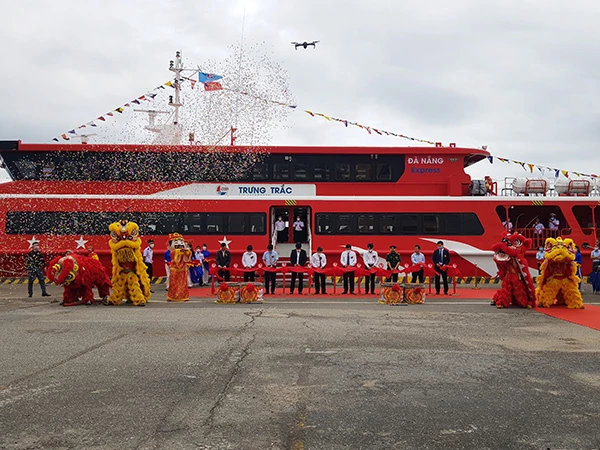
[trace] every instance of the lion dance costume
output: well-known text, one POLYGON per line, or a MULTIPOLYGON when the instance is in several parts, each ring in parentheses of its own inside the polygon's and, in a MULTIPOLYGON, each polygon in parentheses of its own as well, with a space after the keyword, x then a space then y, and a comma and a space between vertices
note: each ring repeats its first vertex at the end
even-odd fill
POLYGON ((539 307, 551 307, 555 302, 558 304, 566 304, 567 308, 574 309, 583 309, 584 307, 582 296, 578 288, 580 279, 577 275, 577 266, 575 262, 575 247, 573 241, 568 238, 564 240, 560 237, 556 238, 547 238, 545 244, 545 259, 540 268, 540 275, 538 278, 537 295, 539 307))
POLYGON ((535 289, 527 261, 525 257, 526 252, 531 244, 531 240, 526 238, 518 233, 504 233, 501 242, 495 244, 492 248, 494 252, 494 260, 498 268, 498 275, 502 281, 502 286, 495 294, 491 303, 499 308, 507 308, 513 305, 529 308, 535 307, 536 301, 535 289))
POLYGON ((74 306, 84 304, 84 303, 89 305, 94 303, 93 287, 97 287, 100 297, 105 301, 110 292, 111 283, 104 267, 98 260, 79 254, 71 254, 67 256, 54 258, 48 265, 47 276, 50 281, 56 284, 64 286, 63 297, 63 306, 74 306))
POLYGON ((108 304, 119 305, 123 299, 130 301, 136 306, 145 306, 150 297, 150 280, 147 274, 141 251, 141 240, 139 236, 139 228, 136 223, 123 220, 109 225, 110 237, 109 244, 112 254, 112 277, 113 291, 108 300, 108 304))
POLYGON ((180 302, 189 301, 188 275, 191 262, 192 252, 187 246, 183 236, 178 233, 173 233, 169 235, 169 247, 171 254, 169 286, 167 297, 167 301, 180 302))

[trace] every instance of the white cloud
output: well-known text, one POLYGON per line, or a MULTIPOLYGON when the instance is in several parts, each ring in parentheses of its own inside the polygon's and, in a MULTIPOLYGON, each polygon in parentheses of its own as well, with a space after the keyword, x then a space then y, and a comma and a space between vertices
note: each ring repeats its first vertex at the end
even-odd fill
MULTIPOLYGON (((502 2, 488 0, 436 1, 324 1, 281 2, 264 0, 224 2, 90 0, 85 2, 32 0, 12 3, 4 12, 0 29, 0 49, 4 59, 0 77, 2 105, 0 109, 0 139, 20 139, 26 142, 45 142, 122 104, 169 79, 168 62, 179 48, 193 65, 225 59, 228 45, 239 43, 245 10, 244 45, 262 41, 273 50, 272 58, 287 70, 291 90, 300 107, 406 135, 467 146, 487 145, 494 155, 574 171, 600 173, 597 143, 600 138, 598 92, 600 36, 596 22, 600 4, 579 0, 568 3, 554 0, 543 2, 509 0, 502 2), (294 49, 290 41, 321 40, 316 49, 294 49)), ((273 145, 409 145, 410 141, 368 134, 360 129, 311 117, 299 110, 290 115, 288 127, 274 132, 273 145)), ((476 176, 499 170, 484 161, 470 170, 476 176)), ((528 175, 519 167, 513 166, 507 172, 528 175)))

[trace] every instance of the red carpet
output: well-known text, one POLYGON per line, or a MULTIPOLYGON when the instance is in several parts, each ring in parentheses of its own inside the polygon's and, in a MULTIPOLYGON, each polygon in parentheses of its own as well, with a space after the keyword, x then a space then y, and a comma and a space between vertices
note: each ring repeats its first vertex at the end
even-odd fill
POLYGON ((566 306, 553 306, 549 308, 536 308, 536 311, 547 315, 553 317, 600 331, 600 307, 592 305, 585 305, 585 309, 581 310, 571 309, 567 309, 566 306))

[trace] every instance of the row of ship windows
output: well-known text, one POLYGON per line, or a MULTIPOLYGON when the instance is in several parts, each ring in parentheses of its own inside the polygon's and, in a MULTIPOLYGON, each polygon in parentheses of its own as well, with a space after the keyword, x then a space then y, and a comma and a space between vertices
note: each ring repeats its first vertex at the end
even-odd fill
MULTIPOLYGON (((108 235, 108 224, 124 219, 136 222, 140 226, 141 235, 164 235, 175 232, 196 235, 265 235, 267 230, 265 213, 129 213, 104 212, 8 212, 6 218, 6 234, 59 235, 108 235)), ((485 231, 475 213, 373 213, 369 214, 351 213, 315 213, 314 234, 321 235, 481 235, 485 231)))

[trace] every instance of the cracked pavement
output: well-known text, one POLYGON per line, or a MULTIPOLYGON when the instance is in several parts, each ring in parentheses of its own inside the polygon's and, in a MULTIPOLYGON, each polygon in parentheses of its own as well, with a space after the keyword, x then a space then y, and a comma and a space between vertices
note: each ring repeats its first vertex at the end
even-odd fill
POLYGON ((146 308, 93 306, 65 308, 44 302, 34 303, 14 299, 4 303, 0 317, 0 448, 15 449, 410 449, 476 448, 481 449, 563 449, 600 448, 597 430, 600 423, 600 332, 523 309, 497 310, 483 301, 430 303, 393 308, 358 298, 352 302, 318 301, 286 303, 285 299, 270 299, 264 305, 217 305, 207 298, 184 304, 150 303, 146 308))

